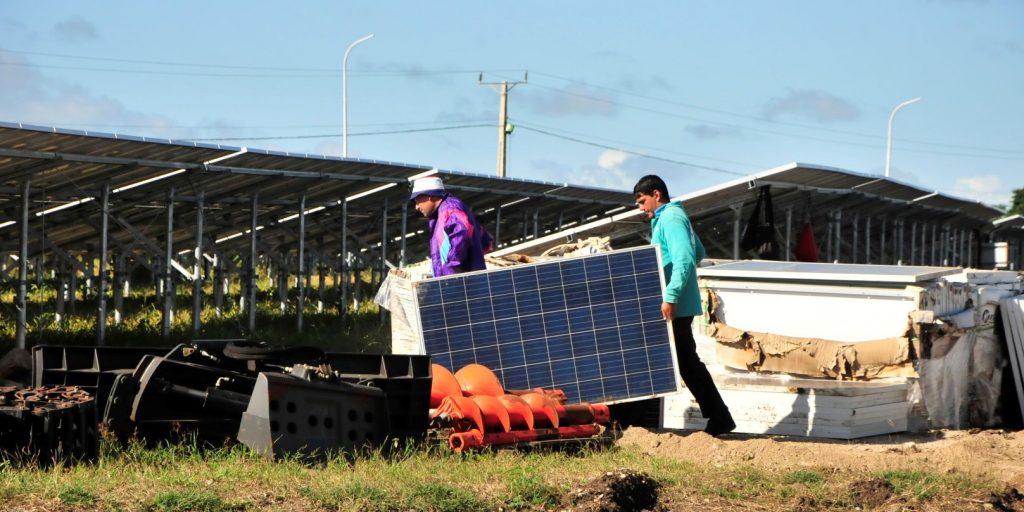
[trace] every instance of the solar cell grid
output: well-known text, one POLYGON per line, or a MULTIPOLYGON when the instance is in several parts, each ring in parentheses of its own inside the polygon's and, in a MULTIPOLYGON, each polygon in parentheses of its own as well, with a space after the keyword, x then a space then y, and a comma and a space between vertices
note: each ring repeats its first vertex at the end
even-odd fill
POLYGON ((617 402, 677 391, 677 379, 668 327, 660 315, 662 288, 657 248, 647 247, 426 280, 415 283, 424 347, 437 363, 454 370, 471 363, 480 363, 493 369, 507 389, 521 389, 539 387, 563 389, 571 402, 617 402))

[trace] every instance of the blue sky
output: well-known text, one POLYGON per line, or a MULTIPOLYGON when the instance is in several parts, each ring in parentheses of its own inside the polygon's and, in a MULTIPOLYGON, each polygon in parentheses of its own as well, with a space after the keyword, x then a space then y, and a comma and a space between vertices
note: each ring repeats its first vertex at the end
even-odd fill
POLYGON ((53 2, 2 0, 0 12, 0 120, 176 139, 202 139, 227 145, 333 155, 342 153, 342 56, 350 43, 371 32, 375 37, 353 49, 348 66, 348 156, 485 174, 495 174, 499 96, 495 88, 477 82, 523 81, 509 92, 509 119, 517 126, 508 143, 508 176, 628 190, 643 173, 663 175, 675 196, 794 161, 880 175, 884 172, 887 122, 892 109, 907 98, 922 97, 895 116, 892 175, 903 182, 991 204, 1007 204, 1012 189, 1024 187, 1024 1, 1004 0, 608 2, 604 1, 430 2, 302 1, 53 2))

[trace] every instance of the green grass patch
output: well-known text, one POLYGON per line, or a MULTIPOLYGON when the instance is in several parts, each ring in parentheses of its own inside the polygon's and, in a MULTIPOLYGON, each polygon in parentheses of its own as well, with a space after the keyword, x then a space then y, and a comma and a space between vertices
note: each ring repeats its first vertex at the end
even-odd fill
POLYGON ((73 485, 65 488, 57 495, 62 504, 72 507, 92 507, 99 503, 99 497, 91 492, 81 487, 73 485))
POLYGON ((211 493, 191 490, 174 491, 158 494, 147 507, 148 510, 156 512, 220 512, 244 510, 244 506, 226 504, 219 496, 211 493))

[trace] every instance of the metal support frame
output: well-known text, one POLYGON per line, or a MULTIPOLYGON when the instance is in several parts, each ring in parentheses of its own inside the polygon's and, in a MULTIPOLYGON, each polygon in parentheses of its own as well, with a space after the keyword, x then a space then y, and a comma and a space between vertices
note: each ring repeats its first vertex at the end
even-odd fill
POLYGON ((938 250, 938 229, 937 224, 933 222, 932 225, 931 236, 930 265, 938 265, 939 261, 941 261, 937 258, 938 250))
POLYGON ((967 267, 972 267, 974 263, 973 261, 974 249, 974 230, 970 230, 968 234, 969 238, 968 239, 967 262, 967 267))
POLYGON ((728 207, 733 210, 734 214, 733 231, 733 260, 740 260, 740 234, 741 224, 742 204, 737 205, 733 204, 728 207))
POLYGON ((851 256, 851 263, 857 263, 858 258, 859 246, 860 231, 859 222, 859 212, 856 212, 852 223, 853 237, 851 256))
MULTIPOLYGON (((388 233, 388 200, 385 196, 381 217, 381 241, 379 273, 380 281, 382 284, 387 272, 387 263, 388 233)), ((382 323, 385 320, 387 309, 381 307, 379 310, 379 316, 382 323)))
MULTIPOLYGON (((324 307, 324 294, 326 275, 326 266, 324 263, 324 254, 321 252, 316 256, 318 281, 317 289, 318 295, 317 306, 316 308, 318 313, 323 313, 324 307)), ((322 247, 322 243, 318 244, 323 248, 322 247)))
POLYGON ((826 215, 826 219, 825 252, 825 260, 830 263, 834 261, 833 254, 833 247, 834 215, 834 211, 830 210, 826 215))
POLYGON ((202 294, 203 276, 203 244, 205 191, 201 189, 197 191, 196 202, 196 223, 193 278, 192 309, 192 331, 193 335, 198 336, 201 329, 202 294))
POLYGON ((125 293, 124 284, 126 280, 125 274, 126 270, 126 255, 122 254, 114 258, 113 291, 113 306, 114 304, 113 319, 114 325, 120 325, 123 319, 124 307, 124 295, 125 293))
MULTIPOLYGON (((792 245, 791 246, 792 222, 792 207, 787 207, 786 212, 786 220, 785 243, 785 261, 791 261, 792 245)), ((559 218, 561 220, 561 213, 559 218)))
POLYGON ((871 243, 872 239, 871 232, 871 218, 870 216, 865 219, 866 220, 865 231, 865 264, 872 264, 871 253, 871 243))
POLYGON ((401 238, 400 249, 399 266, 403 268, 406 264, 406 245, 408 217, 408 207, 411 201, 403 201, 401 228, 401 238))
POLYGON ((909 263, 913 266, 917 261, 915 258, 917 246, 917 228, 918 222, 914 221, 911 225, 910 248, 910 252, 909 263))
POLYGON ((540 236, 539 225, 539 208, 534 210, 533 215, 533 238, 536 239, 540 236))
POLYGON ((494 248, 497 249, 500 245, 501 227, 502 207, 503 206, 499 205, 496 210, 495 232, 494 237, 494 248))
POLYGON ((880 243, 879 264, 887 264, 886 257, 887 242, 889 238, 887 236, 889 227, 888 218, 883 218, 881 222, 880 237, 880 243))
POLYGON ((97 329, 96 335, 97 345, 102 347, 105 343, 107 315, 107 299, 108 273, 107 268, 109 237, 109 204, 110 186, 109 182, 104 182, 101 194, 101 241, 99 259, 99 287, 97 296, 98 304, 97 329))
POLYGON ((340 249, 341 267, 340 271, 341 275, 341 288, 339 309, 342 319, 346 318, 348 310, 348 294, 350 281, 348 252, 347 245, 347 234, 348 201, 342 198, 341 205, 341 245, 340 249))
POLYGON ((896 232, 897 238, 896 242, 897 252, 897 259, 896 263, 899 265, 904 265, 904 219, 901 218, 896 220, 896 232))
POLYGON ((213 286, 215 314, 218 319, 223 317, 223 308, 224 296, 228 287, 228 278, 224 267, 223 258, 220 253, 214 253, 213 286))
POLYGON ((18 267, 19 271, 16 304, 17 313, 16 336, 17 348, 26 349, 27 319, 27 272, 29 225, 29 202, 30 180, 26 179, 22 182, 21 191, 21 225, 18 267))
POLYGON ((834 216, 835 228, 835 261, 839 263, 842 259, 841 245, 842 241, 841 231, 842 223, 842 209, 837 209, 834 216))
POLYGON ((61 259, 53 262, 58 269, 56 283, 56 307, 55 320, 58 325, 63 326, 66 324, 65 307, 68 289, 67 282, 67 269, 69 265, 61 259))
POLYGON ((305 224, 306 218, 305 214, 306 198, 305 191, 300 195, 299 216, 298 265, 296 280, 297 294, 297 305, 296 324, 297 332, 301 333, 303 329, 303 324, 305 304, 305 289, 304 282, 306 266, 305 263, 305 224))
POLYGON ((250 334, 255 331, 256 323, 256 310, 257 280, 256 269, 257 249, 258 193, 253 193, 250 200, 250 242, 248 263, 248 267, 246 277, 247 283, 246 292, 248 299, 246 307, 247 319, 247 327, 250 334))
POLYGON ((170 331, 172 322, 175 293, 172 270, 173 252, 174 202, 175 190, 173 186, 168 190, 167 203, 167 221, 165 254, 163 267, 164 283, 164 298, 162 312, 162 335, 165 340, 170 338, 170 331))

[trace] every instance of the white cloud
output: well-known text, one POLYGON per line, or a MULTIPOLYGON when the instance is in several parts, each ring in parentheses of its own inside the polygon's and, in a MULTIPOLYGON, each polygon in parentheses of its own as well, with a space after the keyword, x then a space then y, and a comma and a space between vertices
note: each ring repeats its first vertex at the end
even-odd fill
POLYGON ((119 101, 109 97, 99 96, 82 87, 48 79, 25 59, 15 54, 0 52, 0 120, 69 128, 81 128, 106 132, 130 133, 155 137, 177 138, 181 136, 180 132, 176 133, 173 128, 175 124, 170 118, 142 113, 129 109, 119 101))
POLYGON ((977 200, 990 205, 995 205, 999 204, 1006 205, 1010 203, 1010 195, 1006 189, 1002 184, 999 176, 993 175, 984 175, 964 178, 958 178, 955 183, 954 190, 954 195, 960 196, 966 198, 977 200))
POLYGON ((602 168, 607 169, 618 169, 630 156, 619 150, 610 149, 604 151, 599 155, 597 164, 602 168))
POLYGON ((790 89, 785 96, 773 98, 767 102, 763 109, 763 116, 771 121, 784 116, 801 117, 823 123, 851 121, 859 117, 860 111, 852 104, 846 100, 834 95, 825 92, 812 90, 794 90, 790 89))

